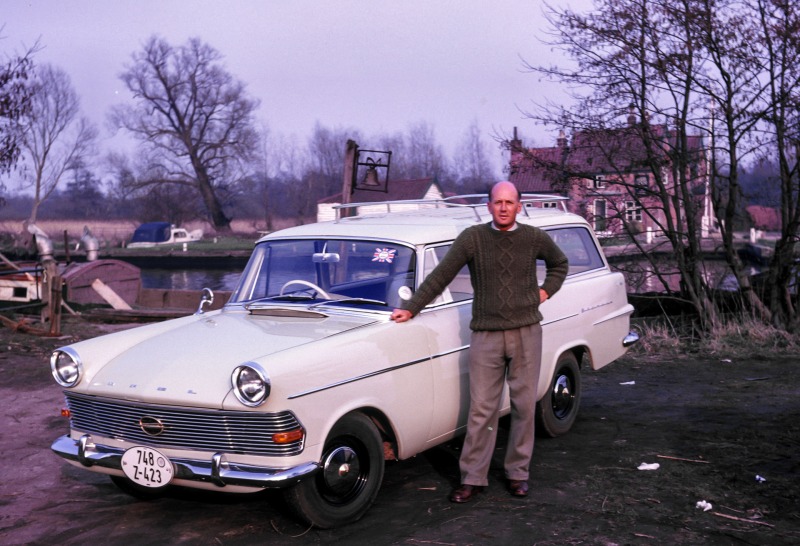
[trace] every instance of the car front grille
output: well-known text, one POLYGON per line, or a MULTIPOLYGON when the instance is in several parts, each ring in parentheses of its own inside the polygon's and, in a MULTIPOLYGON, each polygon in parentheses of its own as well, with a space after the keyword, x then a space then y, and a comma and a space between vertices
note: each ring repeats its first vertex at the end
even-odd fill
POLYGON ((191 409, 120 401, 70 392, 65 392, 66 401, 70 414, 70 425, 74 430, 148 446, 270 456, 287 456, 299 454, 303 448, 303 439, 284 444, 276 444, 273 440, 273 434, 299 429, 301 425, 290 411, 267 413, 202 409, 191 409), (161 433, 154 435, 145 433, 141 424, 143 418, 157 430, 164 429, 161 433))

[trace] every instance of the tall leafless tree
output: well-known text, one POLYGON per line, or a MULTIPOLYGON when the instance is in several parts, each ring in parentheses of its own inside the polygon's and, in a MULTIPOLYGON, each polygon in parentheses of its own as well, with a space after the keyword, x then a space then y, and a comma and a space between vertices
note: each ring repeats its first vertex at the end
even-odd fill
MULTIPOLYGON (((797 321, 797 311, 791 294, 800 215, 798 102, 800 93, 800 26, 796 2, 777 0, 597 0, 592 12, 584 16, 568 10, 551 9, 551 21, 555 30, 553 44, 564 49, 575 61, 575 68, 531 67, 574 90, 575 105, 544 104, 533 116, 543 122, 577 131, 600 130, 617 127, 628 103, 639 119, 636 139, 649 150, 649 166, 666 216, 661 230, 667 235, 682 278, 681 293, 693 304, 706 328, 716 322, 702 265, 703 254, 698 234, 710 226, 698 226, 697 176, 708 177, 709 190, 702 195, 712 197, 726 261, 739 284, 744 302, 753 314, 784 328, 797 321), (782 230, 770 268, 766 301, 752 287, 748 269, 740 256, 734 234, 736 221, 745 204, 739 176, 746 161, 756 160, 760 154, 776 161, 780 168, 782 230), (693 152, 687 144, 692 135, 705 134, 709 173, 693 172, 693 152), (652 130, 660 126, 668 128, 667 137, 652 130), (665 167, 671 170, 671 176, 663 176, 665 167)), ((624 172, 624 149, 608 150, 608 161, 618 161, 624 172)))
POLYGON ((792 0, 757 0, 757 42, 762 53, 760 57, 768 86, 764 119, 767 148, 777 160, 780 191, 781 234, 775 245, 774 253, 769 265, 766 296, 775 324, 797 331, 799 319, 797 305, 792 295, 798 276, 795 257, 800 233, 800 6, 792 0))
POLYGON ((752 288, 749 273, 736 248, 734 236, 735 218, 743 206, 743 193, 739 176, 744 159, 753 155, 756 133, 763 114, 767 85, 763 77, 763 67, 759 59, 758 31, 752 3, 735 0, 697 0, 692 24, 697 31, 700 50, 705 54, 706 68, 693 80, 698 90, 711 107, 711 122, 714 128, 711 138, 711 177, 715 207, 718 212, 725 258, 738 283, 745 302, 756 315, 766 320, 771 319, 771 312, 752 288))
MULTIPOLYGON (((230 219, 224 209, 225 199, 235 184, 244 174, 259 145, 253 117, 258 102, 247 95, 244 84, 236 79, 223 67, 220 53, 197 38, 191 39, 184 45, 176 47, 157 37, 151 37, 142 50, 133 54, 133 61, 119 77, 133 94, 134 105, 116 105, 111 114, 112 123, 131 132, 165 172, 167 181, 192 189, 202 200, 210 220, 216 229, 223 231, 230 230, 230 219)), ((157 179, 148 183, 160 183, 157 179)))
POLYGON ((488 154, 486 142, 482 139, 482 133, 476 119, 468 127, 454 155, 454 169, 458 178, 457 183, 460 190, 471 192, 482 191, 497 179, 488 154))
POLYGON ((32 94, 30 111, 26 119, 23 145, 24 153, 30 164, 30 169, 23 178, 23 183, 33 189, 33 203, 28 221, 31 225, 36 222, 40 205, 55 191, 69 169, 80 163, 87 162, 95 144, 97 130, 86 118, 80 116, 80 101, 66 72, 54 66, 45 64, 37 67, 31 84, 32 94))
MULTIPOLYGON (((528 65, 531 69, 564 85, 574 103, 546 103, 529 115, 539 121, 572 133, 597 136, 586 140, 618 177, 628 200, 638 203, 667 239, 681 279, 680 296, 692 305, 705 328, 709 328, 718 320, 701 264, 700 228, 696 225, 698 203, 694 190, 702 173, 693 173, 690 166, 697 151, 689 145, 690 132, 699 127, 697 96, 692 85, 700 69, 695 52, 698 48, 696 31, 689 23, 693 16, 692 0, 598 0, 592 13, 582 14, 566 9, 550 8, 548 16, 553 29, 551 45, 563 49, 574 63, 565 67, 528 65), (621 175, 639 169, 647 169, 655 186, 642 194, 632 181, 627 184, 621 175), (631 143, 644 152, 644 158, 631 153, 631 143), (647 206, 642 206, 642 198, 648 198, 647 206)), ((622 211, 617 211, 619 220, 631 235, 635 232, 622 211)), ((581 172, 566 172, 565 180, 581 179, 581 172)), ((643 260, 654 260, 654 255, 640 247, 643 260)), ((660 265, 653 263, 652 268, 657 271, 660 265)))

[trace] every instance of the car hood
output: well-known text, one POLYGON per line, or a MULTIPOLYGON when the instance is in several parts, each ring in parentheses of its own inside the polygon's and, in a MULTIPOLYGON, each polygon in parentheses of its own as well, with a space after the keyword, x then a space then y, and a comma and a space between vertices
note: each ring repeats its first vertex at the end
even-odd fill
POLYGON ((221 407, 231 388, 230 378, 233 370, 240 364, 274 355, 274 368, 292 363, 280 361, 279 352, 320 340, 375 322, 378 318, 369 316, 308 314, 304 316, 275 316, 252 315, 242 311, 209 314, 170 321, 160 328, 153 328, 151 332, 143 332, 147 327, 109 335, 72 346, 83 359, 86 377, 76 390, 89 394, 152 403, 190 405, 205 407, 221 407))

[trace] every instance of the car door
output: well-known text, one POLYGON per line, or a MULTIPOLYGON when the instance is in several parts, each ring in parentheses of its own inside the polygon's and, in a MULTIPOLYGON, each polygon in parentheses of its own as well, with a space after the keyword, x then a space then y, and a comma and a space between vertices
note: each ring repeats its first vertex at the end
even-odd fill
MULTIPOLYGON (((469 326, 472 315, 472 300, 473 292, 468 269, 466 265, 437 299, 426 308, 416 320, 425 321, 431 355, 431 365, 434 397, 429 436, 429 445, 435 445, 464 431, 469 403, 468 352, 471 332, 469 326)), ((450 244, 430 245, 423 253, 423 275, 428 275, 450 248, 450 244)), ((503 407, 508 407, 508 396, 505 392, 503 407)))

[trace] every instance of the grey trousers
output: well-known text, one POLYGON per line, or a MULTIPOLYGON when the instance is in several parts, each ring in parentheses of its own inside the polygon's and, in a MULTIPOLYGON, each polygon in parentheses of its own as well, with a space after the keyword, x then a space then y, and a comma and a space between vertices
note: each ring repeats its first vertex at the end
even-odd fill
POLYGON ((488 486, 488 473, 497 436, 498 414, 504 382, 508 382, 510 392, 511 410, 510 432, 504 464, 506 478, 510 480, 527 480, 534 444, 535 420, 535 409, 542 351, 542 329, 539 323, 515 329, 499 331, 472 331, 469 361, 470 383, 470 404, 466 436, 460 460, 461 483, 477 486, 488 486))

